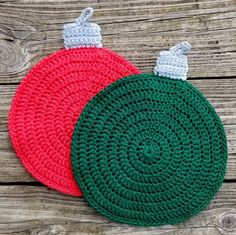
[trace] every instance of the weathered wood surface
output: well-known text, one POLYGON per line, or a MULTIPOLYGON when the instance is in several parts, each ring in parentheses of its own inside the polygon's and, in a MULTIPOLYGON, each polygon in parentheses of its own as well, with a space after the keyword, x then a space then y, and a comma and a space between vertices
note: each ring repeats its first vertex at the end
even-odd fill
POLYGON ((199 235, 236 234, 236 226, 235 222, 236 216, 236 199, 234 196, 236 193, 236 183, 225 183, 215 198, 206 210, 185 223, 179 225, 143 228, 130 226, 111 222, 104 218, 98 215, 87 204, 83 198, 65 196, 52 190, 39 186, 35 187, 13 186, 2 186, 0 193, 0 206, 1 210, 0 217, 0 234, 38 234, 42 235, 51 234, 82 234, 101 235, 105 234, 110 235, 112 234, 119 235, 125 234, 130 235, 170 234, 177 235, 199 235))
POLYGON ((89 5, 97 9, 93 19, 100 24, 102 28, 104 46, 111 48, 130 59, 144 72, 152 72, 156 56, 160 50, 183 40, 187 40, 195 46, 189 56, 191 69, 188 77, 233 77, 236 73, 235 61, 236 57, 236 5, 235 0, 193 0, 189 1, 185 0, 144 0, 114 1, 110 0, 94 1, 79 1, 75 0, 47 1, 40 0, 36 1, 0 1, 0 61, 0 83, 19 82, 31 66, 37 61, 63 46, 62 29, 64 23, 71 22, 78 17, 81 9, 89 5))
POLYGON ((104 0, 89 1, 67 0, 17 0, 0 0, 0 234, 77 234, 88 235, 117 234, 142 235, 151 234, 200 235, 236 234, 236 0, 128 0, 124 1, 104 0), (33 65, 47 55, 63 46, 62 33, 62 24, 71 22, 79 16, 81 10, 89 5, 95 8, 94 21, 98 22, 102 29, 104 46, 111 48, 129 59, 144 72, 152 72, 156 57, 160 50, 166 49, 180 41, 187 40, 193 45, 193 49, 189 56, 190 70, 189 74, 190 82, 200 89, 213 105, 223 121, 227 133, 229 156, 225 183, 215 199, 207 209, 186 223, 174 226, 167 226, 156 228, 140 228, 112 223, 95 213, 92 209, 88 207, 83 198, 77 198, 63 195, 38 184, 23 168, 12 149, 7 128, 7 117, 11 102, 18 84, 33 65))

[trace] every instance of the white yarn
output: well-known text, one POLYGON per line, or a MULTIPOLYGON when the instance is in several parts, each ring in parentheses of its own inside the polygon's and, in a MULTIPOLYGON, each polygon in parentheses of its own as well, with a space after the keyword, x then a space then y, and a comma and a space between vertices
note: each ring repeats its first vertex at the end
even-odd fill
POLYGON ((156 65, 154 69, 154 74, 161 76, 167 77, 173 79, 179 79, 184 81, 187 79, 188 65, 187 55, 184 55, 189 53, 191 49, 191 44, 187 42, 182 42, 169 49, 169 51, 164 51, 160 52, 160 56, 157 59, 156 65))
POLYGON ((82 11, 80 17, 73 23, 68 24, 64 25, 63 37, 64 39, 64 45, 66 49, 74 48, 87 47, 98 47, 98 48, 102 47, 102 41, 101 30, 98 24, 94 23, 90 23, 89 20, 93 14, 93 8, 89 7, 82 11))

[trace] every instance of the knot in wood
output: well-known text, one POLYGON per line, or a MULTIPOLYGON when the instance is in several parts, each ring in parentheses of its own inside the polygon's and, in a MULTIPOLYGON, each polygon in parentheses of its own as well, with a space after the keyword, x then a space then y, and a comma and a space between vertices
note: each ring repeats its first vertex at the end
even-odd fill
POLYGON ((236 213, 228 213, 226 214, 225 214, 221 217, 220 222, 221 229, 224 235, 225 234, 236 234, 236 213))

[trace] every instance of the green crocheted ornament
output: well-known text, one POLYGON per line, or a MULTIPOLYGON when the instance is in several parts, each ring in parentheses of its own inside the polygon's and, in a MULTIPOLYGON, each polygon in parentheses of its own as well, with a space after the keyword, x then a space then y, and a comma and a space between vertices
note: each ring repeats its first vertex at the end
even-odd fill
MULTIPOLYGON (((72 143, 72 164, 75 177, 88 203, 101 214, 115 221, 134 225, 149 226, 180 223, 194 215, 206 207, 219 189, 222 183, 225 173, 227 157, 227 149, 225 132, 221 122, 213 108, 200 92, 187 82, 180 79, 180 73, 177 80, 152 74, 142 74, 126 77, 114 83, 102 91, 87 104, 75 127, 72 143)), ((156 71, 161 71, 159 66, 156 71)))

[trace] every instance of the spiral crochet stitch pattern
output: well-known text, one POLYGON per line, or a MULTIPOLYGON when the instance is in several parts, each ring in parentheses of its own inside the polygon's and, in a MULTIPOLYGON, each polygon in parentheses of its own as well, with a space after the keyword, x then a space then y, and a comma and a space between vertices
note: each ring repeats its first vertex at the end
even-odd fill
POLYGON ((226 168, 227 154, 226 136, 221 121, 213 108, 200 92, 187 82, 158 76, 153 74, 142 74, 126 77, 112 84, 97 95, 87 104, 76 125, 73 135, 71 151, 72 163, 74 175, 87 201, 96 211, 112 220, 132 225, 147 226, 156 226, 183 222, 206 207, 219 189, 224 178, 226 168))
POLYGON ((18 89, 13 100, 9 115, 9 120, 8 125, 12 143, 17 155, 31 175, 47 186, 70 195, 81 196, 82 194, 76 183, 72 173, 72 169, 70 159, 70 150, 72 135, 76 122, 82 110, 90 99, 107 86, 118 79, 128 75, 140 73, 138 69, 124 58, 106 48, 86 47, 87 48, 62 49, 49 56, 38 63, 26 76, 23 80, 18 89))

